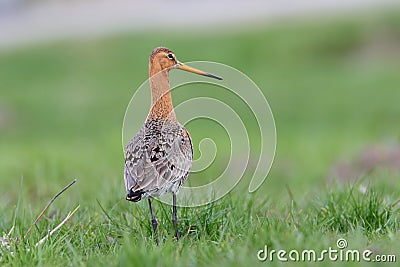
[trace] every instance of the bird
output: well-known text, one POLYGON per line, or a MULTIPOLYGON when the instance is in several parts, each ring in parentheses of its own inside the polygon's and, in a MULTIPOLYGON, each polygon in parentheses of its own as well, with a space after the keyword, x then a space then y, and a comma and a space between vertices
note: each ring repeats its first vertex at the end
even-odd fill
POLYGON ((128 143, 125 148, 124 180, 127 194, 125 199, 132 202, 137 202, 143 199, 148 199, 151 222, 155 237, 155 243, 158 244, 158 222, 154 215, 152 205, 152 199, 167 193, 172 193, 173 202, 172 209, 172 222, 175 232, 176 241, 180 239, 176 206, 176 197, 180 188, 186 180, 192 167, 193 151, 193 145, 189 132, 179 122, 174 111, 170 89, 169 76, 169 71, 177 69, 221 80, 221 77, 193 68, 178 61, 173 51, 165 47, 158 47, 153 50, 149 59, 149 76, 151 92, 151 107, 145 122, 137 133, 128 143))

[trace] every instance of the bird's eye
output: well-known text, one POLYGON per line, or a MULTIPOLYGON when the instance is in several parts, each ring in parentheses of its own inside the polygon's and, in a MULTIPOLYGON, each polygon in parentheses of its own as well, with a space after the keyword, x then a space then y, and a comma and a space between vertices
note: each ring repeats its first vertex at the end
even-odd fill
POLYGON ((174 59, 174 58, 173 54, 170 53, 166 56, 170 59, 174 59))

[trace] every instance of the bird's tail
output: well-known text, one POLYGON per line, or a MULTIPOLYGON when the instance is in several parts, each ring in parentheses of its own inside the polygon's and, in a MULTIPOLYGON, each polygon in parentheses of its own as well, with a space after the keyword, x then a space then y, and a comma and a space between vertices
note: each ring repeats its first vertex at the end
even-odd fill
POLYGON ((142 196, 143 193, 145 193, 141 190, 133 191, 132 189, 134 188, 131 188, 126 197, 126 200, 134 202, 137 202, 141 200, 142 196))

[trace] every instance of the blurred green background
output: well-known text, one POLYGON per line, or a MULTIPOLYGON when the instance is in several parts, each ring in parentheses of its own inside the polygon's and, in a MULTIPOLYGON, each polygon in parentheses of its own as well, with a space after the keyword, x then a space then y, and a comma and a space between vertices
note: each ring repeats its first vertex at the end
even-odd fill
MULTIPOLYGON (((308 19, 293 19, 271 23, 266 26, 260 23, 251 28, 240 28, 236 31, 213 30, 196 33, 189 30, 169 31, 164 30, 65 40, 0 50, 0 209, 9 217, 19 198, 34 216, 55 193, 74 178, 79 183, 58 202, 98 208, 96 200, 127 206, 123 181, 123 156, 121 140, 122 122, 129 100, 148 74, 148 57, 153 48, 161 45, 171 48, 181 61, 207 60, 224 63, 243 71, 261 88, 273 111, 277 129, 277 151, 271 172, 259 192, 273 203, 287 202, 290 198, 285 188, 289 187, 296 198, 311 198, 335 179, 347 184, 349 177, 339 177, 341 166, 349 171, 351 179, 360 178, 369 173, 369 179, 390 193, 398 194, 400 189, 399 178, 400 104, 400 10, 366 12, 349 16, 308 19), (371 150, 380 161, 369 166, 359 165, 371 150)), ((196 145, 204 134, 205 128, 193 125, 190 130, 196 145)), ((12 218, 2 216, 0 229, 7 232, 12 218)), ((184 90, 176 90, 175 100, 183 99, 184 90)), ((221 148, 218 153, 229 153, 221 148)))
MULTIPOLYGON (((366 14, 353 18, 332 19, 299 22, 294 20, 265 28, 261 27, 235 33, 213 32, 199 35, 188 32, 160 32, 58 42, 0 51, 1 95, 0 104, 1 126, 0 183, 2 203, 12 204, 21 193, 35 201, 48 197, 59 187, 74 178, 79 179, 80 187, 76 197, 86 200, 105 197, 114 188, 120 189, 115 198, 123 197, 122 171, 123 161, 121 134, 124 112, 132 95, 148 75, 148 56, 153 48, 162 45, 171 48, 182 61, 211 60, 232 66, 246 73, 263 91, 274 113, 278 136, 276 157, 271 174, 263 187, 269 195, 280 192, 279 188, 287 184, 302 191, 324 185, 332 166, 340 160, 350 160, 366 147, 378 144, 393 146, 399 142, 400 82, 400 19, 397 11, 379 14, 366 14)), ((180 101, 185 90, 179 89, 175 101, 180 101)), ((191 135, 202 136, 200 126, 191 135)), ((221 148, 219 153, 229 152, 221 148)))

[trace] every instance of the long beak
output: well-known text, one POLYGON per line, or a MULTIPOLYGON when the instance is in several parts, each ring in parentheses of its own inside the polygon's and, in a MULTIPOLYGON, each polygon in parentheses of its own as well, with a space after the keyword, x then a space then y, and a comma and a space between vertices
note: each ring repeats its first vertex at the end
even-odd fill
POLYGON ((178 62, 177 67, 178 69, 190 72, 201 75, 213 78, 220 80, 222 80, 222 78, 218 76, 202 71, 188 66, 183 64, 184 63, 178 62))

